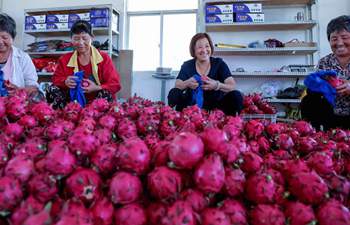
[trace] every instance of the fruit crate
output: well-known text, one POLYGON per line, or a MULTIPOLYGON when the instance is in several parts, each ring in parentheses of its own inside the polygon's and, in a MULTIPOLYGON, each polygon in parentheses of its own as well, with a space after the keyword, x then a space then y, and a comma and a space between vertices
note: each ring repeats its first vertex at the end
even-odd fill
POLYGON ((243 114, 241 115, 244 120, 259 119, 264 119, 269 120, 273 123, 276 123, 277 119, 277 114, 243 114))

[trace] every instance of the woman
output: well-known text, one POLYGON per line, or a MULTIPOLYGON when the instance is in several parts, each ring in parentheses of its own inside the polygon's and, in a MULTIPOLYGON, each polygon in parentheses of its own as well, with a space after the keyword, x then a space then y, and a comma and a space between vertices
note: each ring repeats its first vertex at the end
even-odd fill
POLYGON ((115 95, 121 88, 119 75, 107 53, 98 51, 92 44, 93 36, 91 25, 86 21, 81 20, 74 23, 71 29, 71 40, 75 50, 60 57, 57 67, 52 78, 53 85, 48 88, 46 96, 49 103, 53 103, 53 108, 62 108, 71 100, 68 94, 69 90, 76 88, 77 85, 75 73, 81 71, 84 73, 84 78, 81 84, 81 87, 87 100, 90 101, 96 98, 104 98, 111 101, 115 98, 115 95))
POLYGON ((322 126, 326 130, 330 128, 340 127, 343 128, 350 128, 350 63, 350 16, 340 16, 330 21, 327 27, 327 35, 332 51, 332 53, 320 59, 318 66, 318 70, 333 70, 337 71, 337 77, 341 79, 344 83, 336 88, 337 93, 334 107, 328 103, 326 99, 321 94, 309 91, 308 89, 308 93, 303 99, 301 105, 301 111, 303 119, 310 121, 312 125, 318 129, 322 126))
POLYGON ((242 94, 236 90, 236 84, 226 63, 220 58, 216 58, 212 57, 214 49, 212 41, 207 33, 198 33, 192 37, 190 44, 190 53, 193 59, 184 62, 179 73, 175 83, 175 88, 171 89, 168 96, 168 104, 173 107, 175 106, 178 111, 190 105, 197 104, 194 100, 193 96, 200 84, 203 91, 203 108, 207 110, 211 110, 216 108, 221 110, 228 115, 236 115, 243 109, 243 101, 242 94), (193 75, 199 75, 201 79, 198 80, 198 76, 193 75))
POLYGON ((35 67, 29 55, 21 50, 13 46, 13 42, 16 35, 16 24, 14 20, 9 16, 1 12, 0 17, 0 68, 2 72, 0 72, 1 77, 4 81, 4 85, 7 91, 6 91, 9 96, 14 95, 16 91, 22 89, 27 91, 29 95, 34 94, 38 92, 38 84, 37 82, 38 78, 35 67))

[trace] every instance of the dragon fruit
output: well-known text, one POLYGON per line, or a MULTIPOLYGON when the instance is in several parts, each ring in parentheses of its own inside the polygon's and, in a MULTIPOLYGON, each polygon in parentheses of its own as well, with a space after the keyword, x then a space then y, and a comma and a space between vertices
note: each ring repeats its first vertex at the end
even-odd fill
POLYGON ((42 211, 34 215, 29 216, 24 222, 23 225, 42 225, 51 224, 52 221, 50 216, 51 204, 52 203, 48 203, 45 207, 45 208, 41 210, 42 211))
POLYGON ((292 176, 297 173, 302 172, 309 172, 310 170, 311 169, 307 166, 306 162, 300 159, 295 159, 297 160, 287 160, 284 167, 283 166, 282 172, 284 175, 284 176, 288 177, 292 176))
POLYGON ((255 139, 262 134, 264 130, 264 126, 260 121, 256 120, 249 120, 245 125, 245 132, 248 139, 255 139))
POLYGON ((91 134, 95 129, 96 125, 96 123, 95 119, 91 118, 87 117, 89 118, 83 118, 79 121, 78 125, 79 126, 75 129, 78 130, 78 127, 82 129, 79 130, 83 131, 83 133, 91 134))
POLYGON ((157 117, 153 115, 141 114, 137 120, 136 123, 137 130, 140 134, 145 135, 158 132, 160 122, 158 118, 157 117))
POLYGON ((98 122, 100 126, 109 130, 113 130, 115 128, 117 120, 116 122, 116 119, 112 116, 107 114, 107 115, 102 116, 99 120, 98 122))
POLYGON ((177 171, 173 170, 170 169, 164 166, 160 167, 158 167, 148 174, 147 183, 148 189, 153 197, 158 198, 156 199, 163 200, 172 199, 176 197, 180 192, 182 188, 182 180, 181 176, 177 171))
POLYGON ((278 136, 284 132, 285 132, 285 128, 284 124, 280 123, 272 123, 268 125, 265 128, 265 130, 267 133, 271 138, 276 138, 274 137, 278 136))
POLYGON ((244 127, 244 119, 243 121, 242 117, 238 116, 232 117, 234 116, 226 116, 226 124, 234 125, 240 132, 244 127))
POLYGON ((4 168, 2 167, 6 166, 7 162, 9 159, 9 154, 8 150, 5 146, 5 145, 0 142, 0 168, 4 168))
POLYGON ((167 215, 162 219, 162 224, 165 225, 194 225, 196 224, 196 220, 190 204, 184 201, 178 200, 180 201, 176 201, 173 205, 169 207, 167 211, 167 215))
POLYGON ((205 193, 218 193, 224 185, 225 179, 225 172, 224 168, 223 163, 220 156, 218 154, 214 153, 213 153, 202 160, 197 167, 194 174, 194 179, 196 184, 199 189, 205 193))
POLYGON ((285 179, 281 172, 279 172, 279 171, 272 168, 267 168, 269 169, 265 169, 264 171, 271 176, 274 182, 280 185, 284 186, 285 184, 285 179))
POLYGON ((334 88, 336 88, 341 85, 345 83, 346 82, 342 79, 337 77, 327 76, 327 78, 326 79, 329 84, 334 88))
POLYGON ((151 154, 152 158, 151 161, 151 165, 158 166, 164 166, 167 164, 169 156, 168 155, 169 148, 170 142, 168 141, 162 140, 164 141, 159 141, 156 146, 152 149, 151 150, 151 154))
POLYGON ((288 180, 290 188, 289 189, 291 193, 304 203, 309 204, 316 205, 322 202, 322 201, 326 199, 326 196, 328 192, 328 188, 326 184, 322 178, 317 174, 313 171, 311 172, 300 172, 292 175, 290 179, 288 180))
POLYGON ((239 157, 241 153, 247 152, 249 147, 248 148, 247 142, 243 139, 235 139, 231 141, 230 140, 228 151, 227 160, 226 158, 227 163, 234 163, 239 157))
POLYGON ((285 217, 283 213, 279 208, 277 205, 270 205, 260 204, 255 207, 250 213, 250 221, 252 225, 284 225, 285 223, 285 217))
POLYGON ((214 127, 222 128, 224 123, 225 123, 225 116, 224 112, 218 109, 215 109, 211 110, 209 115, 207 119, 208 120, 208 124, 210 124, 214 127))
POLYGON ((316 220, 315 215, 311 206, 310 205, 306 205, 302 203, 298 202, 289 202, 286 207, 285 211, 285 215, 288 220, 290 225, 303 225, 307 224, 309 225, 316 224, 316 220))
POLYGON ((224 189, 227 194, 232 197, 240 196, 244 192, 244 188, 246 180, 245 175, 242 170, 238 169, 233 169, 226 167, 225 170, 225 184, 224 189))
POLYGON ((104 197, 96 202, 94 204, 91 209, 93 216, 94 224, 105 225, 111 225, 113 222, 114 208, 112 204, 108 199, 104 197))
POLYGON ((99 173, 104 174, 108 174, 113 173, 116 168, 115 161, 115 157, 117 150, 117 146, 114 144, 106 144, 97 148, 96 152, 92 155, 91 160, 92 165, 94 165, 99 173))
POLYGON ((181 199, 185 201, 191 205, 194 212, 200 212, 209 205, 209 199, 207 199, 203 193, 197 190, 193 189, 186 189, 185 191, 181 192, 180 197, 181 195, 181 199))
POLYGON ((230 141, 240 136, 241 132, 241 129, 238 129, 236 125, 234 124, 226 124, 222 129, 225 133, 229 141, 230 141))
POLYGON ((271 147, 269 140, 265 137, 264 136, 260 136, 257 140, 257 143, 259 147, 259 152, 264 153, 266 153, 270 151, 271 147))
POLYGON ((246 210, 242 203, 236 200, 228 199, 225 199, 220 207, 221 210, 229 217, 231 224, 240 225, 248 225, 247 219, 247 215, 246 210))
POLYGON ((276 190, 276 184, 271 175, 266 173, 261 173, 259 174, 254 174, 248 177, 246 183, 246 191, 245 195, 248 200, 254 203, 259 204, 264 204, 273 203, 276 190))
POLYGON ((100 128, 102 129, 98 129, 93 132, 94 135, 100 144, 107 144, 111 142, 112 138, 113 135, 111 131, 105 128, 100 128))
POLYGON ((2 117, 6 116, 6 98, 4 97, 0 97, 0 118, 4 118, 2 117))
POLYGON ((27 113, 27 108, 28 102, 24 99, 21 98, 17 96, 14 96, 7 98, 6 107, 6 113, 9 118, 13 120, 17 120, 23 116, 27 113))
POLYGON ((21 201, 23 194, 21 189, 20 184, 17 180, 11 177, 6 176, 2 176, 0 179, 0 211, 7 211, 12 209, 21 201))
POLYGON ((65 107, 63 111, 63 117, 67 120, 72 121, 74 122, 78 120, 80 115, 81 109, 82 109, 80 104, 78 102, 74 101, 73 102, 69 102, 65 107))
POLYGON ((346 225, 350 224, 350 213, 348 208, 347 208, 339 202, 335 200, 329 200, 323 204, 317 209, 316 216, 320 225, 335 225, 333 224, 342 225, 346 225))
POLYGON ((168 152, 170 160, 175 163, 176 166, 180 168, 189 169, 193 168, 196 164, 200 161, 204 154, 204 146, 202 140, 196 135, 192 133, 186 132, 182 132, 173 139, 170 143, 168 152))
POLYGON ((202 218, 201 224, 204 225, 231 225, 229 217, 221 210, 216 208, 206 208, 201 214, 201 220, 202 218))
POLYGON ((68 177, 66 181, 66 188, 68 192, 71 196, 76 197, 80 199, 85 203, 90 203, 94 201, 100 197, 101 196, 101 192, 102 182, 99 176, 94 170, 82 168, 78 168, 75 172, 68 177))
POLYGON ((44 125, 45 124, 49 121, 53 119, 55 112, 49 104, 43 101, 32 105, 31 110, 30 110, 33 116, 38 120, 40 124, 44 125))
POLYGON ((25 115, 19 119, 18 122, 20 125, 27 129, 30 129, 35 127, 39 124, 38 123, 34 116, 29 115, 25 115))
POLYGON ((66 132, 62 123, 60 122, 54 122, 47 127, 45 131, 46 136, 49 140, 53 140, 63 138, 66 133, 66 132))
POLYGON ((40 212, 43 209, 44 205, 45 204, 41 203, 34 198, 33 196, 29 196, 28 198, 21 202, 20 206, 15 209, 11 216, 10 220, 12 225, 22 225, 24 221, 28 218, 30 214, 36 214, 40 212))
POLYGON ((138 204, 134 203, 128 205, 126 205, 116 210, 114 220, 115 225, 146 225, 147 219, 145 210, 138 204))
POLYGON ((11 138, 15 140, 18 140, 23 134, 24 129, 23 128, 20 124, 16 123, 10 123, 5 126, 3 131, 5 135, 6 135, 11 138))
POLYGON ((313 152, 309 158, 307 159, 307 163, 310 168, 315 170, 318 174, 322 176, 330 174, 334 171, 332 158, 327 155, 326 153, 322 152, 313 152))
POLYGON ((332 174, 326 178, 326 181, 330 190, 331 190, 333 197, 342 202, 343 203, 345 203, 350 193, 350 182, 347 178, 336 174, 332 174))
POLYGON ((93 107, 91 108, 95 109, 100 112, 104 112, 108 110, 110 106, 109 102, 106 99, 102 98, 97 98, 95 99, 91 102, 90 107, 93 107))
POLYGON ((201 133, 201 137, 207 152, 212 153, 216 152, 220 154, 222 157, 226 158, 227 154, 227 151, 226 144, 228 141, 228 137, 225 132, 217 128, 207 128, 201 133))
POLYGON ((45 158, 44 164, 47 171, 48 171, 54 175, 61 176, 66 176, 68 175, 72 172, 76 165, 76 159, 74 155, 69 151, 67 146, 65 142, 56 140, 51 142, 50 143, 48 148, 49 150, 45 158))
POLYGON ((116 159, 117 159, 117 163, 120 167, 120 168, 124 169, 140 174, 144 173, 148 168, 150 163, 150 152, 145 143, 141 139, 137 138, 130 138, 121 143, 117 152, 116 159))
POLYGON ((315 150, 315 148, 317 145, 317 141, 311 137, 307 136, 308 137, 300 137, 297 143, 297 151, 300 153, 307 154, 315 150))
POLYGON ((175 124, 174 120, 165 120, 161 121, 159 128, 160 132, 163 136, 164 137, 166 137, 176 132, 177 128, 176 124, 175 124))
POLYGON ((35 138, 29 138, 23 143, 19 145, 14 148, 13 152, 15 156, 20 156, 18 155, 26 156, 31 159, 36 160, 43 157, 45 155, 46 151, 46 147, 44 139, 37 137, 33 137, 35 138))
POLYGON ((147 211, 147 218, 148 222, 150 225, 157 224, 165 217, 167 212, 167 208, 165 205, 165 204, 158 202, 153 202, 148 205, 147 208, 146 213, 147 211))
POLYGON ((109 194, 111 201, 115 204, 127 204, 132 203, 138 200, 141 195, 142 191, 142 185, 140 180, 138 177, 126 172, 117 172, 113 177, 110 183, 109 188, 109 194))
POLYGON ((71 224, 78 225, 82 224, 87 225, 93 225, 93 215, 91 211, 85 208, 84 204, 80 201, 75 199, 70 199, 64 203, 63 207, 58 217, 60 220, 55 224, 58 225, 62 225, 71 224))
POLYGON ((38 174, 31 179, 28 184, 28 189, 31 194, 38 200, 42 203, 45 203, 49 201, 55 197, 58 193, 58 189, 56 180, 52 177, 51 177, 47 174, 38 174))
POLYGON ((294 147, 294 143, 293 140, 288 134, 284 133, 275 137, 275 146, 280 149, 287 150, 289 150, 293 148, 294 147))
POLYGON ((80 156, 80 155, 85 156, 89 156, 95 152, 98 142, 94 135, 76 131, 68 138, 68 145, 71 151, 77 155, 80 156))
POLYGON ((292 125, 299 133, 302 137, 305 136, 309 136, 315 133, 315 131, 313 127, 312 128, 311 124, 305 121, 301 121, 302 120, 298 121, 295 121, 292 125))
POLYGON ((33 174, 34 170, 34 165, 33 161, 29 157, 23 156, 17 156, 8 161, 8 162, 5 168, 5 175, 11 177, 18 179, 21 183, 25 183, 30 177, 33 174))
POLYGON ((252 152, 245 152, 247 153, 243 153, 243 163, 241 164, 241 168, 244 172, 249 173, 253 173, 257 172, 261 168, 263 161, 263 159, 258 155, 252 152))

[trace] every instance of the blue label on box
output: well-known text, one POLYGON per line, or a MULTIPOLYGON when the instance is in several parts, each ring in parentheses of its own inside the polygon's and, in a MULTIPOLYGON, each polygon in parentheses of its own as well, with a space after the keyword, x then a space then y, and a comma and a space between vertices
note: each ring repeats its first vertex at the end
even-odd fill
POLYGON ((25 24, 25 30, 34 30, 32 31, 37 30, 46 30, 46 24, 25 24))
POLYGON ((46 15, 37 15, 35 16, 25 16, 25 24, 32 24, 45 23, 46 21, 46 15))
POLYGON ((216 15, 207 15, 206 18, 206 23, 218 23, 227 24, 232 23, 234 22, 233 18, 233 14, 220 14, 216 15))
POLYGON ((206 5, 206 15, 221 14, 229 14, 233 12, 232 4, 228 4, 226 5, 206 5))
POLYGON ((260 3, 245 3, 247 4, 241 3, 237 3, 233 4, 233 12, 238 13, 243 13, 241 12, 248 13, 258 13, 262 12, 262 4, 260 3))
POLYGON ((90 21, 90 13, 79 13, 75 14, 69 14, 68 18, 68 22, 74 22, 80 20, 90 21))
POLYGON ((91 22, 92 27, 108 27, 109 25, 109 19, 107 18, 91 18, 90 24, 91 22))
POLYGON ((57 15, 50 15, 50 14, 46 16, 46 19, 47 23, 59 23, 59 22, 61 23, 68 22, 68 16, 67 14, 57 15))
POLYGON ((236 16, 236 22, 254 22, 258 23, 260 22, 264 22, 264 14, 262 13, 237 13, 236 16))
POLYGON ((91 9, 90 12, 90 18, 98 18, 102 17, 106 18, 109 17, 109 9, 107 8, 94 8, 96 9, 91 9))

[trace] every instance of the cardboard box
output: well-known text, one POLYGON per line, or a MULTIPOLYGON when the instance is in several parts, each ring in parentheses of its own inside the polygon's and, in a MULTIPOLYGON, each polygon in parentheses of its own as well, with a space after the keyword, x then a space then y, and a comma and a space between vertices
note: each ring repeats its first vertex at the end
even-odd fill
POLYGON ((68 14, 59 14, 55 15, 53 14, 48 14, 46 17, 46 23, 67 23, 68 21, 68 14))
POLYGON ((46 24, 44 23, 40 24, 25 24, 25 30, 28 31, 42 31, 46 30, 46 24))
POLYGON ((229 24, 234 22, 234 18, 233 14, 218 14, 216 15, 210 15, 206 16, 206 23, 214 23, 229 24))
POLYGON ((264 18, 264 14, 262 13, 237 13, 235 18, 236 22, 246 22, 263 23, 265 21, 264 18))
POLYGON ((222 5, 206 5, 206 15, 225 14, 232 14, 233 12, 233 5, 231 4, 224 4, 222 5))
POLYGON ((90 12, 86 12, 88 13, 83 13, 69 14, 68 18, 68 22, 75 22, 79 20, 91 21, 90 20, 90 12))
POLYGON ((46 25, 46 29, 49 30, 67 30, 68 28, 68 23, 47 23, 46 25))
POLYGON ((94 8, 90 10, 90 18, 108 18, 109 16, 109 9, 107 8, 94 8))
POLYGON ((46 15, 37 15, 33 16, 25 16, 25 24, 37 24, 46 23, 46 15))
POLYGON ((233 12, 236 13, 261 13, 262 11, 262 4, 260 3, 234 3, 233 6, 233 12))
POLYGON ((90 22, 92 27, 108 27, 109 25, 109 19, 107 18, 91 18, 91 21, 90 22))

